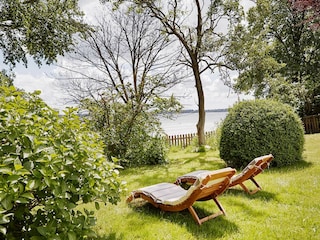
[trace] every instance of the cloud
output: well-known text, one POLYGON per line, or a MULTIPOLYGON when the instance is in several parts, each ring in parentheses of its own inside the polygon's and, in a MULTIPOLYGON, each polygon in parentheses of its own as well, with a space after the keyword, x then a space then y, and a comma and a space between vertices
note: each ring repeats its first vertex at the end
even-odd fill
POLYGON ((57 85, 56 80, 48 76, 47 72, 40 70, 35 71, 31 71, 27 73, 23 71, 16 71, 16 77, 14 80, 14 85, 18 88, 25 90, 27 92, 34 92, 36 89, 41 91, 40 97, 51 107, 58 110, 62 110, 67 106, 72 106, 68 104, 67 105, 65 100, 66 98, 65 94, 61 90, 57 85))

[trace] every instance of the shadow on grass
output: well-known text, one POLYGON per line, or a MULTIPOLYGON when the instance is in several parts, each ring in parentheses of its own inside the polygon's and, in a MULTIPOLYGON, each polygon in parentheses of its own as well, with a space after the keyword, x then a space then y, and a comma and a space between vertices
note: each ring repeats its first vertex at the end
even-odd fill
MULTIPOLYGON (((148 203, 137 206, 129 206, 132 208, 138 213, 140 214, 143 220, 145 214, 148 217, 152 216, 156 220, 158 220, 175 224, 187 229, 189 232, 197 238, 206 239, 213 239, 228 235, 238 231, 238 227, 232 222, 228 221, 227 217, 222 215, 210 220, 205 222, 200 226, 196 223, 187 209, 179 212, 168 212, 162 211, 148 203)), ((195 211, 196 211, 200 218, 207 216, 219 210, 215 207, 214 208, 213 212, 207 211, 197 206, 194 206, 195 211)), ((111 238, 105 238, 108 239, 113 239, 111 238)))
POLYGON ((243 189, 233 188, 231 188, 226 191, 226 193, 227 195, 232 196, 238 196, 245 197, 251 199, 260 199, 266 201, 275 200, 276 198, 276 194, 269 192, 267 192, 263 190, 261 190, 254 194, 250 194, 246 193, 243 189))
POLYGON ((276 172, 284 172, 297 171, 302 170, 308 168, 310 168, 313 164, 313 163, 302 160, 303 161, 298 161, 292 164, 285 166, 279 167, 275 166, 271 166, 267 171, 276 172))
POLYGON ((100 236, 96 238, 92 238, 91 240, 121 240, 124 238, 120 235, 121 236, 117 236, 117 233, 114 232, 112 233, 107 236, 100 236))

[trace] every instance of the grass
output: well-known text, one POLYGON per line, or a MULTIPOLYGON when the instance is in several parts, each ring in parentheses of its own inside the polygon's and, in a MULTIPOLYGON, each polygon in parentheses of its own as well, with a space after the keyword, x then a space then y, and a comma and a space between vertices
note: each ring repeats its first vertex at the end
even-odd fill
MULTIPOLYGON (((305 135, 306 140, 304 156, 305 161, 294 166, 278 169, 272 168, 255 177, 264 189, 253 195, 248 195, 239 188, 229 190, 217 198, 227 211, 227 216, 220 216, 199 226, 194 221, 188 211, 173 213, 163 212, 149 205, 140 202, 129 206, 125 203, 126 195, 118 205, 108 205, 102 208, 96 213, 97 223, 95 228, 100 240, 115 239, 219 239, 243 239, 247 240, 280 239, 319 239, 320 233, 320 134, 305 135)), ((218 153, 213 151, 202 153, 192 153, 184 151, 170 152, 170 164, 160 166, 136 168, 125 170, 121 173, 122 178, 126 180, 129 192, 137 188, 161 182, 173 182, 177 176, 199 169, 218 169, 224 167, 225 163, 218 157, 218 153)), ((211 200, 206 202, 196 203, 196 209, 200 214, 207 214, 218 210, 216 206, 211 200)), ((86 206, 93 209, 92 205, 86 206)))

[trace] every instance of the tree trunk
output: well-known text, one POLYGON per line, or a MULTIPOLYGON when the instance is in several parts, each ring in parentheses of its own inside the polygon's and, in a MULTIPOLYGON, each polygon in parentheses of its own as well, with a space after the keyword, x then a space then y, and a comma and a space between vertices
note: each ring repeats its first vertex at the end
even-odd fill
POLYGON ((205 125, 205 101, 202 83, 201 80, 198 62, 196 60, 193 65, 193 70, 197 92, 198 98, 198 117, 197 130, 198 142, 199 146, 205 145, 205 133, 204 129, 205 125))

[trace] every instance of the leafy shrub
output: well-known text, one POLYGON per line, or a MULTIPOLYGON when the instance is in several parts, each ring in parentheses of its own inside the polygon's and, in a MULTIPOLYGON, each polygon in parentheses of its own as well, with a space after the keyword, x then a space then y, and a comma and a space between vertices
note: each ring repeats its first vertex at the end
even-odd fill
POLYGON ((297 114, 287 105, 277 102, 269 100, 254 100, 250 101, 244 101, 237 104, 230 110, 223 123, 220 144, 220 157, 226 161, 230 165, 234 167, 243 167, 254 158, 266 154, 272 153, 275 158, 272 164, 278 166, 289 165, 295 162, 302 160, 302 156, 304 140, 304 131, 302 123, 297 114))
POLYGON ((193 137, 190 145, 186 149, 191 152, 200 152, 198 153, 204 152, 208 152, 206 151, 211 150, 215 151, 219 149, 220 138, 221 134, 221 123, 219 123, 216 128, 213 131, 205 133, 206 141, 206 145, 199 146, 198 141, 198 137, 196 136, 193 137))
POLYGON ((97 209, 99 208, 99 202, 107 203, 108 202, 115 203, 119 201, 122 187, 115 164, 107 161, 104 155, 102 142, 98 140, 99 136, 92 132, 88 131, 85 124, 81 122, 72 109, 66 111, 64 116, 59 116, 57 112, 48 107, 38 96, 39 93, 29 94, 18 91, 13 87, 0 87, 0 94, 0 230, 1 234, 5 235, 6 239, 83 239, 95 235, 91 228, 95 224, 94 211, 80 211, 75 208, 82 203, 94 202, 97 209))
POLYGON ((164 139, 158 136, 160 132, 160 124, 151 111, 148 112, 135 110, 135 106, 130 105, 130 103, 123 104, 118 102, 114 103, 105 101, 98 102, 87 100, 82 102, 83 108, 89 111, 88 119, 89 117, 91 124, 93 130, 98 131, 103 138, 105 145, 105 151, 108 156, 112 156, 118 158, 122 166, 131 166, 162 164, 166 162, 166 158, 167 150, 164 139))
MULTIPOLYGON (((166 163, 167 153, 167 147, 166 147, 164 139, 160 137, 146 136, 144 141, 137 145, 136 146, 137 151, 132 155, 127 152, 127 156, 125 158, 130 160, 131 158, 131 162, 137 162, 137 158, 138 159, 140 164, 153 165, 162 164, 166 163)), ((131 145, 131 149, 135 148, 131 145)))
POLYGON ((221 131, 221 129, 222 123, 219 123, 216 128, 212 133, 206 140, 206 144, 208 144, 211 148, 213 150, 218 150, 220 145, 221 131))

